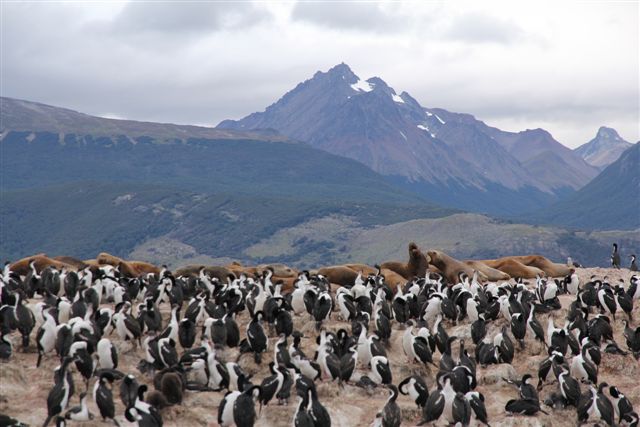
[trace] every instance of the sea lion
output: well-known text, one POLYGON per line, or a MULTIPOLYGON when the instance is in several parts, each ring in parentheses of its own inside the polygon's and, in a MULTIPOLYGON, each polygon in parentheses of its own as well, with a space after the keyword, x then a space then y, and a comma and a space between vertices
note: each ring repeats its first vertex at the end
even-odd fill
POLYGON ((100 252, 96 258, 97 262, 102 265, 106 264, 111 265, 115 267, 116 266, 121 262, 124 262, 125 260, 119 257, 110 254, 105 252, 100 252))
POLYGON ((570 269, 567 265, 553 262, 541 255, 528 255, 526 256, 514 256, 508 257, 518 261, 528 266, 538 268, 544 271, 547 276, 552 277, 564 277, 570 275, 570 269))
POLYGON ((50 258, 43 253, 23 258, 11 264, 10 266, 10 270, 22 276, 28 275, 30 269, 30 265, 33 260, 35 268, 39 274, 45 268, 52 266, 59 270, 63 268, 63 267, 69 270, 75 270, 75 267, 69 264, 50 258))
MULTIPOLYGON (((378 269, 364 264, 347 264, 345 265, 338 265, 320 268, 316 271, 311 272, 313 273, 327 277, 330 283, 339 285, 350 289, 354 284, 358 274, 362 275, 363 281, 370 275, 378 274, 378 269)), ((403 285, 407 280, 393 270, 383 268, 379 271, 385 278, 385 282, 393 291, 399 285, 403 285)))
POLYGON ((527 266, 516 260, 508 257, 494 260, 482 260, 481 262, 492 268, 505 272, 514 278, 518 277, 526 279, 531 279, 537 277, 535 275, 544 276, 544 271, 534 267, 527 266))
MULTIPOLYGON (((324 276, 332 283, 349 288, 353 286, 357 277, 359 273, 352 269, 344 265, 337 265, 333 266, 323 267, 317 270, 317 274, 324 276)), ((368 275, 363 273, 363 278, 368 275)))
POLYGON ((415 277, 419 277, 421 278, 425 277, 429 264, 429 259, 419 248, 416 243, 412 242, 408 244, 409 257, 409 261, 405 263, 398 261, 388 261, 381 264, 381 267, 391 270, 395 272, 407 280, 411 280, 415 277))
POLYGON ((384 281, 395 294, 396 286, 402 286, 408 281, 403 276, 392 270, 384 268, 382 268, 381 273, 385 279, 384 281))
POLYGON ((145 274, 143 275, 149 274, 153 274, 157 276, 160 272, 160 268, 150 263, 142 261, 137 261, 128 261, 128 264, 132 267, 137 271, 138 275, 145 274))
POLYGON ((377 268, 365 264, 361 264, 354 263, 350 264, 345 264, 343 265, 353 270, 357 273, 362 273, 363 276, 373 275, 377 274, 378 270, 377 268))
POLYGON ((79 271, 82 270, 88 266, 89 265, 85 263, 81 260, 73 257, 67 256, 57 256, 52 258, 54 259, 54 260, 62 262, 69 265, 73 266, 75 270, 79 271))
MULTIPOLYGON (((437 267, 447 279, 451 283, 457 283, 459 279, 458 278, 459 273, 464 272, 470 277, 472 277, 474 273, 474 269, 468 265, 438 250, 429 250, 427 253, 431 264, 437 267)), ((478 270, 478 279, 481 281, 487 281, 487 276, 478 270)))
POLYGON ((252 277, 256 275, 257 271, 256 267, 243 266, 240 262, 234 261, 224 266, 224 267, 230 270, 238 277, 242 274, 248 277, 252 277))
POLYGON ((276 263, 271 264, 261 264, 256 267, 256 270, 260 273, 265 270, 270 269, 273 271, 273 275, 282 278, 293 277, 297 277, 298 271, 295 270, 284 264, 276 263))
POLYGON ((291 293, 294 289, 294 283, 296 282, 297 278, 298 277, 282 277, 272 276, 272 279, 271 277, 272 282, 276 284, 279 282, 283 283, 282 284, 281 293, 284 295, 291 293))
POLYGON ((123 261, 119 263, 116 266, 122 276, 132 278, 140 276, 140 274, 129 262, 123 261))
POLYGON ((136 277, 140 276, 140 272, 132 265, 127 261, 119 257, 110 254, 105 252, 102 252, 95 258, 99 265, 110 265, 114 267, 118 267, 120 274, 126 277, 136 277))
POLYGON ((482 273, 486 276, 488 280, 493 282, 501 280, 509 280, 511 276, 503 271, 490 267, 484 263, 480 261, 468 260, 463 262, 475 270, 476 270, 482 273))

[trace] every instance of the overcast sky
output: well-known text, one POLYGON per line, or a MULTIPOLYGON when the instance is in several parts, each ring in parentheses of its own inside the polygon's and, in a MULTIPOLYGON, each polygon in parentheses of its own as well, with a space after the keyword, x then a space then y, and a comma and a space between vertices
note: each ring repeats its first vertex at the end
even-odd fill
POLYGON ((624 139, 635 142, 640 139, 640 108, 639 9, 637 1, 618 2, 522 1, 494 2, 368 2, 364 3, 226 2, 98 2, 86 3, 24 2, 10 3, 1 1, 1 95, 67 107, 95 115, 142 120, 208 125, 262 110, 300 82, 343 61, 361 78, 379 76, 399 93, 405 89, 424 106, 471 113, 491 125, 513 131, 541 127, 550 131, 561 142, 573 148, 591 139, 600 125, 615 127, 624 139))

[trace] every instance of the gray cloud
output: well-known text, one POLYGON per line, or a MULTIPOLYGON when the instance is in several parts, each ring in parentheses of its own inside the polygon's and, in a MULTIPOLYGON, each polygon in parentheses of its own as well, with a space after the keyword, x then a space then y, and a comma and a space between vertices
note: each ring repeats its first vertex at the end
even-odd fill
POLYGON ((449 38, 469 43, 500 43, 509 44, 515 42, 523 36, 523 30, 518 26, 512 22, 495 17, 480 13, 465 13, 455 18, 444 35, 449 38))
POLYGON ((292 20, 306 22, 325 27, 342 30, 357 31, 365 30, 378 32, 393 31, 401 31, 407 23, 407 19, 387 11, 383 11, 379 3, 363 2, 332 2, 302 1, 295 4, 291 13, 292 20))
POLYGON ((113 21, 113 27, 115 31, 122 31, 135 34, 142 32, 181 34, 205 33, 225 29, 235 29, 249 26, 270 19, 270 15, 263 10, 256 8, 254 4, 246 2, 132 2, 126 4, 113 21))
POLYGON ((637 5, 583 6, 579 20, 570 6, 552 15, 505 11, 501 8, 482 9, 475 14, 490 17, 472 31, 492 20, 517 26, 495 32, 499 25, 493 25, 475 39, 454 38, 450 31, 470 14, 444 5, 422 7, 422 3, 406 3, 404 9, 375 3, 351 3, 331 24, 333 3, 324 5, 325 13, 318 12, 312 26, 299 10, 310 6, 285 4, 196 4, 180 11, 171 4, 142 3, 142 7, 129 4, 3 3, 0 46, 1 94, 71 108, 91 114, 102 114, 140 120, 214 125, 225 118, 238 118, 266 107, 299 82, 344 60, 362 79, 378 75, 399 92, 405 90, 425 106, 472 113, 489 124, 515 131, 543 126, 565 145, 576 146, 591 139, 600 124, 615 127, 626 140, 637 141, 640 137, 638 125, 640 91, 637 77, 640 71, 637 5), (553 34, 553 43, 530 43, 531 38, 553 34), (504 42, 506 33, 516 37, 517 43, 504 42), (136 16, 150 18, 144 22, 136 22, 136 16))

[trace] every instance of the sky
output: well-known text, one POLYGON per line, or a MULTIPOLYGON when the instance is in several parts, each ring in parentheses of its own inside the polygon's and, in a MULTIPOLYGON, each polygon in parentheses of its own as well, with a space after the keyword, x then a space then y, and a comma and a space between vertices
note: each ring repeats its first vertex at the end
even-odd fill
POLYGON ((590 140, 601 125, 615 128, 626 141, 640 141, 640 90, 639 1, 572 1, 440 2, 436 1, 324 2, 169 2, 165 1, 125 2, 15 2, 1 0, 0 94, 64 107, 106 117, 214 126, 224 119, 236 119, 264 109, 302 81, 343 61, 361 78, 380 77, 398 92, 406 91, 426 107, 438 107, 471 114, 493 126, 512 131, 544 127, 561 143, 574 148, 590 140))

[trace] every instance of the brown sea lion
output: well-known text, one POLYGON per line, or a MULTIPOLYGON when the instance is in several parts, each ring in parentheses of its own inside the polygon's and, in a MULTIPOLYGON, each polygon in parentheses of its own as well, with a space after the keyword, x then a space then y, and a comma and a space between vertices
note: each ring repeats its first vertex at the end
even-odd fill
MULTIPOLYGON (((429 250, 427 253, 431 264, 437 267, 447 279, 450 283, 457 283, 459 279, 458 278, 459 273, 462 272, 466 273, 469 277, 473 277, 474 269, 466 264, 438 250, 429 250)), ((483 281, 487 281, 487 277, 483 272, 478 272, 478 280, 483 281)))
POLYGON ((121 274, 126 277, 137 277, 143 274, 153 273, 157 275, 160 271, 160 269, 152 264, 142 261, 129 261, 106 252, 100 252, 96 258, 96 262, 100 265, 111 265, 118 268, 121 274))
POLYGON ((408 281, 402 276, 393 270, 382 268, 380 273, 385 277, 385 282, 391 289, 395 293, 397 286, 402 286, 408 281))
POLYGON ((469 260, 463 262, 475 270, 476 270, 482 273, 486 276, 488 280, 493 282, 501 280, 510 280, 510 275, 500 270, 490 267, 481 261, 469 260))
POLYGON ((354 263, 350 264, 345 264, 343 265, 357 272, 362 272, 363 276, 374 275, 378 272, 377 268, 365 264, 361 264, 354 263))
POLYGON ((232 271, 238 278, 242 274, 248 277, 255 277, 262 273, 261 269, 260 272, 256 266, 243 266, 237 262, 229 264, 224 267, 232 271))
POLYGON ((117 266, 120 262, 125 262, 125 260, 119 257, 110 254, 105 252, 102 252, 96 257, 96 261, 100 264, 105 265, 103 264, 108 264, 113 266, 117 266))
POLYGON ((256 271, 255 267, 251 267, 243 266, 240 262, 236 261, 234 261, 224 266, 226 268, 230 270, 238 277, 242 274, 244 274, 247 276, 254 276, 254 275, 256 271))
POLYGON ((52 258, 54 259, 54 260, 62 262, 69 265, 73 266, 75 270, 79 271, 84 269, 84 268, 88 266, 89 265, 85 263, 81 260, 73 257, 67 256, 57 256, 52 258))
POLYGON ((527 266, 514 259, 508 257, 495 260, 482 260, 481 262, 492 268, 505 272, 514 278, 518 277, 528 279, 534 278, 538 275, 543 276, 545 272, 535 267, 527 266))
POLYGON ((294 284, 297 279, 297 277, 282 277, 272 276, 271 280, 274 283, 282 282, 282 286, 281 293, 284 295, 291 293, 294 289, 294 284))
POLYGON ((137 269, 136 269, 129 263, 125 261, 122 261, 116 265, 117 268, 121 275, 125 277, 129 277, 131 278, 140 276, 140 274, 137 269))
MULTIPOLYGON (((334 266, 322 267, 317 270, 317 274, 325 276, 329 281, 331 283, 332 283, 349 288, 353 285, 359 273, 352 269, 344 265, 336 265, 334 266)), ((363 279, 368 275, 363 273, 363 279)))
POLYGON ((110 254, 105 252, 101 252, 96 258, 97 263, 102 266, 105 265, 110 265, 117 268, 122 275, 126 277, 137 277, 141 274, 136 268, 127 261, 119 257, 110 254))
POLYGON ((563 277, 570 274, 570 268, 565 264, 555 263, 540 255, 528 255, 526 256, 512 256, 507 258, 514 259, 530 267, 536 267, 544 271, 547 276, 552 277, 563 277))
POLYGON ((47 267, 52 266, 58 269, 62 269, 63 267, 69 270, 76 270, 72 265, 50 258, 43 253, 23 258, 11 264, 10 267, 11 271, 23 276, 27 274, 30 270, 30 264, 33 260, 36 271, 39 273, 47 267))
POLYGON ((409 257, 409 261, 405 263, 398 261, 388 261, 381 264, 381 267, 394 271, 405 279, 410 280, 416 277, 424 278, 430 262, 428 258, 413 241, 408 245, 409 257))
POLYGON ((160 272, 160 268, 150 263, 142 261, 128 261, 128 264, 132 266, 139 274, 151 274, 158 275, 160 272))
POLYGON ((284 264, 276 263, 270 264, 261 264, 255 267, 259 274, 270 268, 273 272, 273 276, 281 277, 282 278, 287 277, 291 278, 292 277, 298 277, 298 271, 284 264))
MULTIPOLYGON (((378 273, 378 269, 362 264, 349 264, 345 265, 339 265, 320 268, 312 273, 323 275, 332 283, 349 288, 353 286, 358 275, 361 274, 364 281, 369 275, 374 275, 378 273)), ((389 269, 382 268, 380 272, 385 278, 385 284, 386 282, 393 291, 397 285, 402 285, 406 283, 406 279, 394 271, 389 269)))

